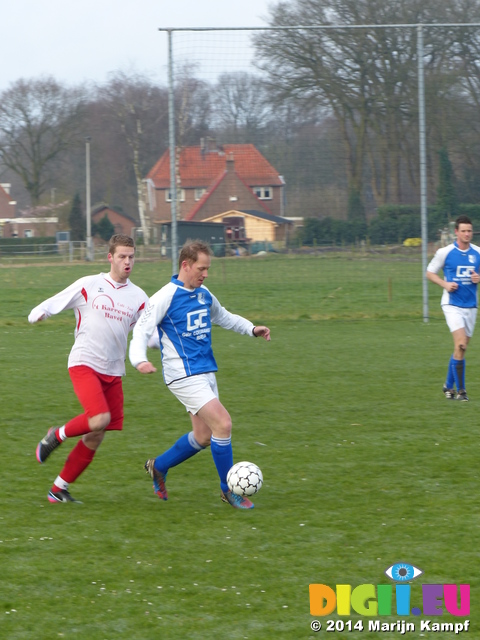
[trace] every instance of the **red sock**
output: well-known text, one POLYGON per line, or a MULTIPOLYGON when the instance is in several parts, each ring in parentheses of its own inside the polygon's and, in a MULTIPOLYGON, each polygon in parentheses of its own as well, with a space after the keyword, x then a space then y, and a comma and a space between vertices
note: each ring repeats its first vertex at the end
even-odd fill
POLYGON ((59 475, 66 482, 70 483, 74 482, 89 465, 92 461, 96 451, 88 448, 81 439, 70 453, 67 459, 64 467, 59 475))
MULTIPOLYGON (((91 432, 88 423, 88 418, 86 414, 81 414, 72 419, 65 424, 65 435, 67 438, 80 436, 91 432)), ((58 429, 56 433, 58 440, 58 429)))

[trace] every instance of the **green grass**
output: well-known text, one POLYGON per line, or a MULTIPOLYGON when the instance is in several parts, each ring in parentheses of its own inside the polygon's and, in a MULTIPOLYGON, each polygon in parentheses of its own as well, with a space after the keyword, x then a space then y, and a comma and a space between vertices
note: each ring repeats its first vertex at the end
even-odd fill
MULTIPOLYGON (((480 617, 475 607, 479 585, 477 540, 480 521, 478 508, 479 362, 475 337, 468 355, 467 380, 471 403, 445 402, 440 391, 452 344, 438 307, 440 291, 431 287, 432 321, 423 323, 419 261, 274 256, 264 259, 215 261, 208 284, 226 307, 272 327, 271 344, 215 329, 213 339, 220 370, 218 376, 221 398, 233 417, 234 460, 251 459, 263 469, 264 483, 253 512, 239 513, 220 502, 217 477, 209 450, 169 472, 169 502, 158 501, 142 468, 145 459, 162 451, 190 427, 186 413, 157 376, 141 376, 127 364, 124 432, 107 436, 93 464, 71 489, 84 505, 50 505, 45 496, 74 442, 65 442, 42 467, 35 461, 35 446, 50 424, 60 424, 80 411, 65 368, 73 331, 73 315, 68 312, 32 327, 25 320, 32 306, 84 274, 98 272, 103 265, 9 268, 1 270, 0 373, 2 408, 2 462, 0 510, 0 638, 15 639, 87 638, 91 640, 134 639, 293 639, 322 637, 310 631, 308 584, 386 584, 385 568, 401 559, 425 571, 412 586, 412 606, 421 606, 420 583, 469 583, 472 589, 471 638, 480 638, 480 617)), ((136 264, 134 281, 151 294, 171 275, 169 263, 136 264)), ((400 635, 365 631, 328 633, 334 638, 392 638, 400 635)), ((425 633, 425 637, 452 638, 450 633, 425 633)), ((438 622, 456 621, 446 614, 438 622)), ((395 622, 396 616, 380 619, 395 622)))

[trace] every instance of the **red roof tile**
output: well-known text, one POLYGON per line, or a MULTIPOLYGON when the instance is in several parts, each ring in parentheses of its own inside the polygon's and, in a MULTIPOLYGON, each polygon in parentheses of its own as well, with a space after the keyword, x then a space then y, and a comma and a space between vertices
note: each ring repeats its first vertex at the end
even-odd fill
MULTIPOLYGON (((283 183, 276 170, 252 144, 227 144, 222 146, 220 150, 208 151, 202 151, 200 146, 182 148, 180 156, 180 169, 181 187, 186 188, 206 188, 213 182, 226 167, 226 161, 232 153, 236 173, 248 186, 279 186, 283 183)), ((163 189, 170 187, 170 165, 169 152, 168 149, 145 177, 152 180, 156 188, 163 189)))

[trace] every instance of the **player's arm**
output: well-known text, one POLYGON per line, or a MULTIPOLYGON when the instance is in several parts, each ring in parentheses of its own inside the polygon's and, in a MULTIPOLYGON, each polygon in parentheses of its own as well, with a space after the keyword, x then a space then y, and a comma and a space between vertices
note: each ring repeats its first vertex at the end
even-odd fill
POLYGON ((212 322, 226 329, 234 331, 238 333, 255 337, 262 337, 268 341, 270 341, 270 331, 268 327, 261 325, 255 326, 252 322, 241 316, 230 312, 223 307, 221 305, 216 297, 212 294, 211 318, 212 322))
POLYGON ((152 296, 149 301, 139 320, 133 330, 133 335, 129 349, 129 358, 132 365, 141 373, 147 374, 156 372, 154 365, 148 361, 147 352, 147 347, 155 344, 154 334, 158 331, 157 327, 161 322, 170 304, 174 291, 168 285, 152 296))
POLYGON ((445 289, 449 292, 455 291, 458 287, 458 284, 455 282, 451 282, 447 281, 443 278, 441 278, 438 274, 428 270, 427 269, 426 274, 427 279, 445 289))
POLYGON ((32 324, 41 321, 66 309, 72 309, 85 301, 84 287, 85 279, 81 278, 65 289, 56 294, 50 298, 42 302, 31 311, 28 317, 28 321, 32 324))
POLYGON ((444 268, 445 260, 451 247, 451 245, 438 250, 427 267, 426 278, 430 281, 445 289, 449 292, 455 291, 458 287, 457 283, 451 281, 447 281, 446 279, 439 276, 438 272, 444 268))

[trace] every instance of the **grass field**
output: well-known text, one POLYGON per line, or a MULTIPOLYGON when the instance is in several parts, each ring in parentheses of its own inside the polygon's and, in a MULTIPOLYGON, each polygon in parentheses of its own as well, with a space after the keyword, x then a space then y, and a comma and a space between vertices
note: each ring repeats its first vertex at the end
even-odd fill
MULTIPOLYGON (((386 568, 402 560, 425 571, 412 586, 412 606, 421 606, 421 583, 471 584, 470 639, 480 639, 480 616, 477 610, 480 514, 478 507, 478 454, 480 391, 480 347, 474 338, 466 361, 470 403, 447 402, 440 393, 452 344, 439 307, 440 290, 431 287, 431 322, 423 323, 420 260, 272 256, 264 259, 215 260, 208 284, 230 310, 271 326, 271 344, 215 328, 213 338, 219 367, 218 380, 222 400, 233 417, 234 458, 252 460, 262 468, 265 480, 252 512, 238 512, 220 502, 217 476, 208 450, 169 473, 169 502, 159 502, 142 467, 147 457, 157 455, 190 427, 185 411, 156 376, 141 376, 127 363, 124 432, 107 436, 92 466, 70 489, 83 505, 50 505, 45 496, 74 442, 66 441, 42 467, 35 460, 35 446, 51 424, 60 425, 80 411, 65 367, 73 333, 73 315, 70 311, 31 327, 25 318, 32 307, 82 275, 100 271, 105 265, 11 267, 1 269, 0 360, 2 447, 0 530, 0 638, 123 640, 177 639, 254 640, 320 638, 398 638, 401 633, 368 631, 368 617, 350 616, 353 623, 363 621, 365 631, 310 631, 309 584, 387 584, 386 568)), ((169 263, 136 264, 133 280, 151 294, 171 276, 169 263)), ((453 632, 420 632, 420 619, 409 615, 417 630, 408 637, 454 638, 453 632)), ((445 614, 437 622, 464 621, 445 614)), ((397 622, 398 615, 379 618, 383 622, 397 622)))

